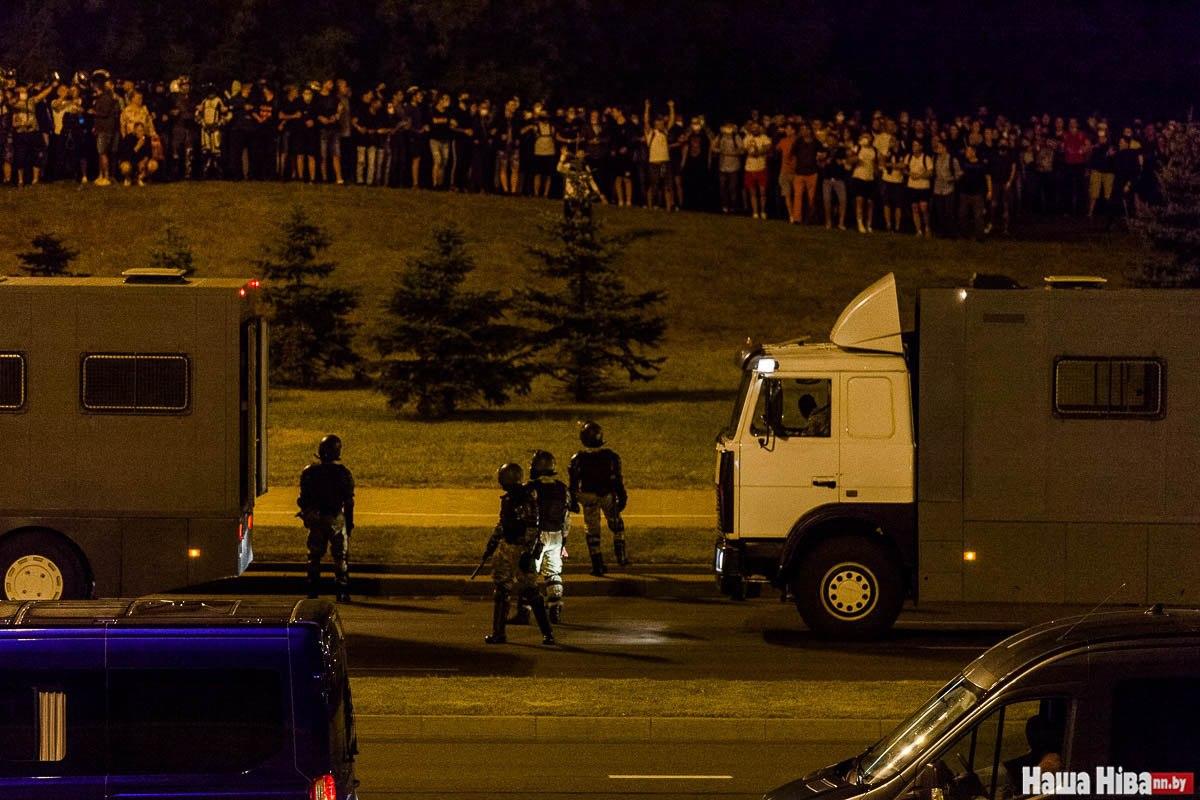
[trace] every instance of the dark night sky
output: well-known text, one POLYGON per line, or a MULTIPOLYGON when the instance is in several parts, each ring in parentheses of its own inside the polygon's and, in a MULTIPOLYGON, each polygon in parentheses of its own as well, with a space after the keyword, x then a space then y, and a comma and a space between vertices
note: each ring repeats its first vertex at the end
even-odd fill
POLYGON ((1200 92, 1200 1, 1150 2, 1103 0, 1081 4, 1012 0, 1006 3, 934 0, 925 3, 865 0, 152 0, 0 0, 0 60, 35 70, 106 67, 159 80, 185 71, 217 81, 258 76, 309 80, 333 72, 356 79, 471 89, 498 97, 513 91, 563 101, 638 104, 643 97, 676 97, 688 108, 735 111, 754 105, 773 110, 831 110, 837 107, 934 108, 955 112, 986 103, 995 110, 1084 114, 1096 108, 1112 115, 1184 115, 1200 92))

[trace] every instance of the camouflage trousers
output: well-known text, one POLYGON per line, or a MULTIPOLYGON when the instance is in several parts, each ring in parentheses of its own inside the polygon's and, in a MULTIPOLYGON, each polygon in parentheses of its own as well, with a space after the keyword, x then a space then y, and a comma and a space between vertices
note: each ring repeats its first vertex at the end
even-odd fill
POLYGON ((618 542, 624 542, 625 525, 617 508, 616 495, 598 495, 579 491, 577 498, 582 508, 585 525, 587 547, 591 556, 601 555, 601 516, 603 516, 613 537, 614 545, 618 542))
POLYGON ((307 539, 308 580, 310 593, 316 593, 319 585, 321 562, 328 548, 333 562, 336 586, 339 592, 347 591, 349 583, 349 535, 346 529, 344 517, 340 514, 331 516, 321 514, 311 513, 304 516, 305 525, 309 532, 307 539))
POLYGON ((514 599, 536 595, 538 591, 538 564, 535 562, 531 571, 522 570, 520 563, 523 555, 529 551, 523 546, 501 541, 493 557, 492 563, 493 567, 492 578, 497 590, 514 599))

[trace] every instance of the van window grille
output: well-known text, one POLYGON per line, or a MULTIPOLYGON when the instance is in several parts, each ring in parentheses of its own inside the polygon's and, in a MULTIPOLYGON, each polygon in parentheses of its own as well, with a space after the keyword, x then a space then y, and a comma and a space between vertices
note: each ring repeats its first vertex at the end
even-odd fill
POLYGON ((23 354, 6 352, 0 354, 0 410, 7 411, 21 410, 24 406, 26 394, 26 374, 25 358, 23 354))
POLYGON ((190 408, 190 359, 183 354, 86 354, 82 361, 81 398, 84 410, 103 412, 151 413, 184 413, 190 408))
POLYGON ((1103 418, 1160 419, 1164 416, 1165 382, 1165 364, 1158 358, 1097 357, 1072 357, 1056 358, 1054 366, 1054 413, 1064 418, 1103 418))

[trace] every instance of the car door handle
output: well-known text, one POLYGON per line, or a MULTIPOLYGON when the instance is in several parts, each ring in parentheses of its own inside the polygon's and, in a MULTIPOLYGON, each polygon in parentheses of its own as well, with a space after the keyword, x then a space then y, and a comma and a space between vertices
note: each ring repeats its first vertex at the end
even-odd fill
POLYGON ((821 487, 833 489, 837 487, 837 480, 830 478, 814 478, 811 484, 815 487, 821 487))

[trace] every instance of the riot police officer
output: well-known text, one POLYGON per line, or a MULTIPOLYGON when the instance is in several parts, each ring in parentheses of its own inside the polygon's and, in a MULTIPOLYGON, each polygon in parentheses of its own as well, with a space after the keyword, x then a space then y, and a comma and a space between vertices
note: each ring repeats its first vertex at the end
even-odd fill
POLYGON ((309 597, 316 598, 319 593, 320 563, 328 547, 333 558, 337 602, 349 602, 349 539, 354 527, 354 481, 350 470, 340 463, 342 443, 338 435, 330 434, 322 438, 317 449, 318 462, 307 465, 300 475, 300 494, 297 501, 300 510, 298 514, 308 531, 307 548, 309 597))
POLYGON ((543 645, 554 645, 555 640, 544 602, 537 588, 537 574, 542 550, 538 528, 538 502, 535 490, 525 485, 523 470, 519 464, 507 463, 498 468, 497 481, 506 492, 501 496, 499 520, 488 543, 487 552, 494 552, 493 565, 494 594, 493 599, 492 632, 484 638, 487 644, 502 644, 507 642, 505 629, 509 602, 530 605, 543 637, 543 645))
POLYGON ((562 621, 563 603, 562 561, 568 556, 567 542, 570 526, 570 495, 567 485, 556 477, 556 460, 552 453, 539 449, 532 457, 528 488, 535 493, 538 505, 538 528, 542 551, 539 573, 543 582, 542 590, 551 622, 557 624, 562 621))
POLYGON ((623 567, 629 564, 625 539, 625 528, 621 513, 627 505, 627 495, 623 482, 620 457, 612 450, 605 447, 601 425, 593 421, 586 421, 580 428, 580 439, 585 449, 574 454, 569 465, 569 493, 572 511, 578 512, 582 506, 586 530, 586 541, 592 563, 592 575, 603 576, 607 571, 601 550, 600 518, 602 513, 613 536, 614 553, 618 564, 623 567))

